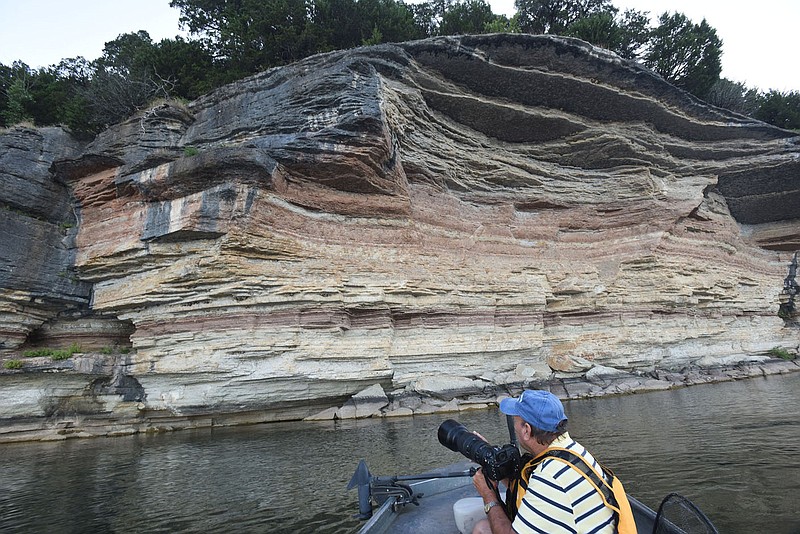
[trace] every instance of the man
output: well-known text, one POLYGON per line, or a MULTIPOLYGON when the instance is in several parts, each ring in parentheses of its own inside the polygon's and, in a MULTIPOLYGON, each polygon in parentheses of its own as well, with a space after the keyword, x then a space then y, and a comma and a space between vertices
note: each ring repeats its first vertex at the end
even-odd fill
POLYGON ((608 534, 617 532, 614 512, 606 506, 602 496, 587 478, 564 462, 549 457, 540 462, 536 459, 547 451, 556 448, 568 449, 582 456, 600 478, 604 476, 600 466, 584 447, 573 440, 566 431, 567 420, 560 400, 549 392, 538 390, 526 390, 518 397, 501 400, 500 411, 514 418, 514 429, 520 447, 535 457, 522 472, 522 478, 530 471, 528 478, 519 482, 524 493, 515 516, 511 520, 497 499, 495 482, 488 480, 480 470, 473 478, 473 483, 484 501, 487 518, 476 524, 473 534, 584 533, 608 534))

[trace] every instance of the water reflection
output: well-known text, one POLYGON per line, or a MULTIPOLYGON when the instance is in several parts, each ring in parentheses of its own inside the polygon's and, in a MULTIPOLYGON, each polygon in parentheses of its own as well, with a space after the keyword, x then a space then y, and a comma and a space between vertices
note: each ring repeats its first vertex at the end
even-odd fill
MULTIPOLYGON (((435 437, 438 426, 446 415, 408 418, 308 424, 275 424, 206 431, 186 431, 173 434, 42 444, 19 444, 0 447, 0 530, 17 532, 82 533, 173 532, 280 532, 337 533, 354 532, 360 524, 351 516, 356 512, 355 493, 343 491, 360 457, 366 459, 373 474, 410 474, 461 460, 460 456, 441 446, 435 437)), ((632 493, 654 508, 669 491, 677 491, 695 500, 723 532, 800 533, 795 511, 800 484, 796 475, 800 466, 800 372, 792 375, 614 398, 567 402, 572 433, 615 470, 632 493)), ((504 421, 497 411, 459 413, 458 419, 498 444, 509 441, 504 421)))
POLYGON ((637 396, 606 399, 601 402, 569 402, 572 420, 581 431, 584 442, 592 443, 599 456, 616 468, 630 492, 655 508, 666 492, 677 491, 689 497, 708 513, 721 532, 800 532, 800 520, 795 516, 800 482, 796 477, 786 475, 800 468, 800 410, 794 408, 800 400, 800 375, 795 375, 703 386, 637 396), (610 436, 599 421, 613 421, 617 431, 616 436, 610 436))

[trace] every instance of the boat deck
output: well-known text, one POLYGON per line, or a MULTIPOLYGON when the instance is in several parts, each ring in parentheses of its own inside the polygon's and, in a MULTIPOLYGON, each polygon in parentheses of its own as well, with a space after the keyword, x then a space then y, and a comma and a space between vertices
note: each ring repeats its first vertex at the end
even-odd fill
POLYGON ((421 497, 419 508, 413 505, 407 505, 398 510, 397 516, 392 527, 392 532, 413 532, 421 534, 459 534, 454 517, 453 506, 455 502, 464 497, 479 497, 470 479, 456 479, 459 484, 435 494, 421 497), (425 509, 424 515, 413 508, 425 509), (469 484, 464 484, 465 480, 469 484))
MULTIPOLYGON (((360 534, 381 534, 387 532, 430 534, 459 534, 454 518, 453 504, 461 498, 478 496, 469 476, 449 478, 433 478, 407 483, 418 497, 419 506, 413 504, 397 505, 394 497, 390 498, 374 511, 372 518, 359 530, 360 534)), ((458 472, 467 470, 476 464, 462 463, 433 471, 433 473, 458 472)))
MULTIPOLYGON (((404 533, 427 534, 459 534, 454 517, 453 505, 460 499, 467 497, 479 497, 469 476, 450 478, 433 478, 416 481, 408 484, 418 498, 419 505, 410 504, 396 505, 397 497, 390 497, 378 508, 374 511, 372 518, 367 521, 360 530, 358 534, 404 533)), ((629 498, 639 532, 653 532, 655 512, 631 496, 629 498)), ((464 471, 475 464, 460 464, 433 472, 447 472, 464 471)), ((665 532, 683 532, 681 529, 669 529, 665 532)))

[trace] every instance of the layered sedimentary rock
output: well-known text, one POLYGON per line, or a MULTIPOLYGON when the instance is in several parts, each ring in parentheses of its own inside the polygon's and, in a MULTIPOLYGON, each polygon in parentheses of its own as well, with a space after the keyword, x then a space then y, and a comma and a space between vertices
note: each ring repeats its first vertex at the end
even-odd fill
POLYGON ((80 279, 74 269, 75 255, 74 239, 77 232, 77 215, 66 184, 55 179, 48 169, 54 160, 80 156, 82 145, 57 127, 38 130, 21 128, 7 132, 0 137, 0 227, 2 234, 0 263, 0 351, 16 348, 28 339, 33 331, 56 315, 80 315, 88 310, 90 284, 80 279))
MULTIPOLYGON (((522 34, 437 39, 324 54, 234 83, 185 106, 163 104, 106 131, 79 154, 52 158, 51 179, 69 186, 77 217, 75 245, 66 263, 79 288, 91 287, 91 294, 78 292, 91 316, 103 319, 131 350, 115 364, 113 381, 134 380, 138 419, 243 414, 241 420, 304 417, 378 382, 388 391, 451 391, 463 394, 559 376, 579 376, 598 366, 637 372, 678 368, 713 359, 746 358, 777 346, 796 347, 797 331, 776 314, 790 252, 800 248, 800 139, 796 135, 701 103, 638 65, 576 40, 522 34)), ((8 353, 23 347, 25 336, 58 319, 56 313, 17 323, 5 318, 1 332, 8 353)), ((22 308, 15 296, 20 284, 0 294, 11 316, 22 308)))

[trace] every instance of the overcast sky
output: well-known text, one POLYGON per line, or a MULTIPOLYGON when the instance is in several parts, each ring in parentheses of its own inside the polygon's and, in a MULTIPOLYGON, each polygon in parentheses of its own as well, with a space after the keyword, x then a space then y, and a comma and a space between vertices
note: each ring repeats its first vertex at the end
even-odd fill
MULTIPOLYGON (((82 56, 90 60, 98 58, 105 43, 124 33, 146 30, 154 41, 173 37, 179 33, 179 10, 169 7, 169 0, 0 0, 0 63, 8 65, 18 59, 35 68, 56 64, 62 59, 82 56)), ((722 76, 763 90, 800 91, 800 69, 798 65, 796 32, 800 23, 800 0, 611 0, 620 9, 632 8, 642 11, 649 11, 654 18, 666 11, 683 13, 697 24, 705 17, 723 41, 722 76)), ((489 0, 495 13, 514 14, 513 0, 489 0)))

